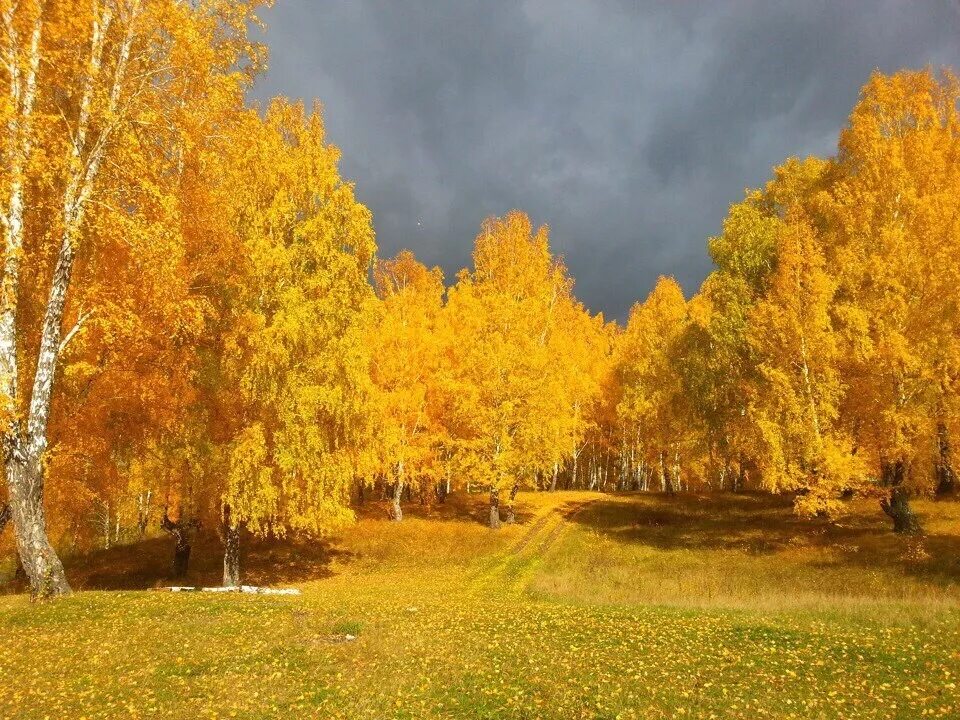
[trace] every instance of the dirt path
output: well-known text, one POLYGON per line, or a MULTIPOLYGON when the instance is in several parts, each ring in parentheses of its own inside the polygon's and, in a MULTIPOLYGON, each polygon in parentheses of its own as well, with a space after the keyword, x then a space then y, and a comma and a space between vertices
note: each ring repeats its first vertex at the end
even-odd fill
POLYGON ((537 551, 540 556, 544 555, 557 541, 562 534, 568 529, 570 524, 578 514, 597 499, 591 499, 569 505, 564 508, 559 509, 562 514, 562 519, 555 525, 553 529, 540 545, 537 551))
POLYGON ((504 554, 499 556, 476 575, 471 583, 474 593, 488 593, 493 590, 521 592, 527 581, 535 572, 545 554, 555 545, 569 527, 571 522, 579 513, 597 499, 593 498, 585 500, 565 503, 550 509, 537 518, 515 545, 504 554))

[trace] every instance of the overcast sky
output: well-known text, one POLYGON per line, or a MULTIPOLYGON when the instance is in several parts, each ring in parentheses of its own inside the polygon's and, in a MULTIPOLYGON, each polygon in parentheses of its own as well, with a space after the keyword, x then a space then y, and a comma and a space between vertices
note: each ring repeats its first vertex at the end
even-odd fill
POLYGON ((550 227, 552 248, 563 255, 576 281, 577 295, 592 309, 622 319, 634 301, 645 296, 661 273, 676 276, 689 296, 711 269, 704 242, 719 230, 728 205, 768 178, 771 166, 791 155, 832 154, 838 133, 872 69, 950 65, 960 70, 960 5, 957 0, 728 2, 632 2, 625 0, 280 0, 264 14, 271 56, 269 72, 257 83, 256 98, 279 95, 323 102, 328 138, 343 149, 342 174, 356 183, 358 197, 371 208, 383 257, 409 247, 427 264, 440 264, 449 279, 470 261, 471 245, 483 217, 519 207, 550 227))

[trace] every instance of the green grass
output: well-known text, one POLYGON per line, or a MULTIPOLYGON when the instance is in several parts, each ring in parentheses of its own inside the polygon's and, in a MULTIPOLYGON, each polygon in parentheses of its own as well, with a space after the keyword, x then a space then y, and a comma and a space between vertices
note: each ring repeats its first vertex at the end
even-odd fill
MULTIPOLYGON (((924 554, 887 531, 873 507, 860 506, 840 525, 795 520, 784 503, 762 497, 607 497, 582 493, 531 496, 523 502, 518 525, 495 532, 482 528, 480 499, 461 498, 445 510, 412 510, 400 526, 381 520, 382 508, 370 507, 358 524, 308 559, 319 579, 309 580, 285 564, 297 554, 287 546, 253 545, 248 564, 261 581, 296 582, 304 594, 288 597, 89 590, 52 604, 32 606, 24 596, 0 597, 0 626, 6 639, 0 658, 0 717, 477 718, 885 718, 959 716, 960 614, 958 603, 960 508, 955 504, 921 505, 930 533, 924 554), (281 568, 270 576, 270 558, 281 568)), ((148 587, 162 574, 161 556, 118 549, 126 573, 148 587)), ((123 586, 129 579, 108 576, 109 557, 98 557, 68 570, 85 587, 123 586)))

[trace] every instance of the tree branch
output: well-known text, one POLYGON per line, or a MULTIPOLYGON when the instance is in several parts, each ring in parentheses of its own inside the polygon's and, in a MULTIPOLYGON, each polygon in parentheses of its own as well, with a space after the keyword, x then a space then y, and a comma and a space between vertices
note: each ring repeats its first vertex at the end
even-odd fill
POLYGON ((64 350, 77 333, 82 329, 84 323, 90 316, 94 314, 95 309, 91 310, 81 314, 75 324, 67 333, 61 341, 58 350, 58 354, 62 354, 64 350))

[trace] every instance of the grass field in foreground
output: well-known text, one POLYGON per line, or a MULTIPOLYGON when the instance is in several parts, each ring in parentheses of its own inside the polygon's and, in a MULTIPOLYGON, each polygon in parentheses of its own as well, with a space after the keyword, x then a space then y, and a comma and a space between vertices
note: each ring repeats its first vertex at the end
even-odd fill
MULTIPOLYGON (((23 596, 0 597, 0 718, 95 717, 650 718, 899 718, 960 716, 960 504, 919 504, 930 535, 921 548, 891 534, 874 506, 861 505, 839 524, 794 519, 783 500, 756 496, 718 497, 601 496, 579 492, 530 495, 521 502, 520 524, 495 532, 481 526, 482 498, 456 498, 449 507, 418 515, 415 508, 399 526, 380 519, 382 508, 371 508, 353 528, 306 559, 315 579, 296 569, 296 552, 287 547, 252 546, 248 564, 257 581, 296 582, 303 595, 287 597, 88 590, 53 604, 33 606, 23 596)), ((125 576, 109 577, 110 554, 89 559, 68 570, 76 585, 90 588, 150 585, 168 556, 122 548, 111 552, 125 576)), ((216 563, 197 556, 198 573, 212 572, 216 563)))

